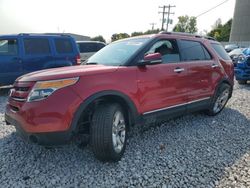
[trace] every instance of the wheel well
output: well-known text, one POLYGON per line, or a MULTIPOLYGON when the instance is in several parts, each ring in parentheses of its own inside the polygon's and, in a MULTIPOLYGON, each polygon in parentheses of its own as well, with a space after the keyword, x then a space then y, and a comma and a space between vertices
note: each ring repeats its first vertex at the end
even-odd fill
POLYGON ((230 83, 229 81, 225 80, 224 79, 220 85, 222 84, 226 84, 230 86, 231 90, 230 92, 230 96, 231 98, 232 94, 233 87, 230 83))
POLYGON ((120 104, 120 105, 124 111, 126 120, 128 123, 128 129, 134 124, 134 120, 133 111, 127 101, 121 97, 116 95, 104 95, 106 96, 102 96, 95 99, 87 105, 85 109, 83 110, 77 123, 77 128, 75 131, 76 133, 85 134, 89 134, 90 132, 91 121, 92 119, 93 114, 98 107, 98 106, 103 104, 106 103, 116 103, 120 104))

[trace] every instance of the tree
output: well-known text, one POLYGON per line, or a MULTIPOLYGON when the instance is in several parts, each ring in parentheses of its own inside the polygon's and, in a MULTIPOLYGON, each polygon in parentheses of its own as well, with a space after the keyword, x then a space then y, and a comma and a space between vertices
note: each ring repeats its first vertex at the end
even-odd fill
POLYGON ((222 22, 221 18, 218 18, 215 23, 212 27, 212 29, 214 29, 218 28, 222 26, 222 22))
POLYGON ((98 41, 106 43, 105 38, 104 40, 103 36, 100 35, 92 38, 91 37, 91 41, 98 41))
POLYGON ((225 42, 229 41, 231 29, 232 23, 232 19, 229 20, 229 21, 224 24, 224 25, 220 23, 220 24, 216 24, 215 22, 215 26, 217 25, 217 27, 213 28, 207 35, 212 37, 219 41, 225 41, 225 42))
POLYGON ((196 17, 190 17, 186 15, 184 16, 182 16, 178 17, 178 22, 174 27, 173 31, 178 32, 197 33, 196 32, 198 31, 197 26, 197 22, 196 17))
POLYGON ((153 30, 149 30, 143 33, 146 35, 149 34, 156 34, 160 32, 160 29, 155 29, 153 30))
POLYGON ((130 35, 126 33, 117 33, 119 34, 116 33, 111 36, 111 40, 112 42, 118 40, 130 37, 130 35))
POLYGON ((132 37, 137 36, 143 35, 143 32, 133 32, 131 35, 132 37))

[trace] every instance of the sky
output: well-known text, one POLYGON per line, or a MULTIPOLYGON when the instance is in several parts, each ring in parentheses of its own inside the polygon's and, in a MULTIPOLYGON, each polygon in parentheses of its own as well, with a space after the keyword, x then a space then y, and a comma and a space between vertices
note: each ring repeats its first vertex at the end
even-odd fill
MULTIPOLYGON (((155 28, 161 28, 161 15, 157 12, 161 11, 158 6, 169 5, 169 4, 177 6, 171 9, 175 14, 171 16, 173 23, 168 30, 171 30, 178 20, 178 16, 186 15, 191 16, 196 16, 219 4, 226 0, 0 0, 0 34, 7 34, 31 32, 33 33, 56 32, 74 33, 92 37, 99 35, 103 35, 106 40, 109 40, 112 34, 124 32, 130 34, 135 31, 145 31, 152 28, 151 23, 156 23, 155 28)), ((224 23, 233 17, 235 2, 235 0, 228 0, 227 2, 215 9, 197 18, 197 25, 199 32, 210 31, 212 26, 218 18, 221 18, 223 24, 224 23)))

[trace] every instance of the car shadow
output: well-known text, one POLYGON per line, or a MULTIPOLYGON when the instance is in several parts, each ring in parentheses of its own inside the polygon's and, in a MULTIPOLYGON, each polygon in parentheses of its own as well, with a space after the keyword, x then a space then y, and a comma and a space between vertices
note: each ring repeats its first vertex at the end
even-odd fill
POLYGON ((67 182, 78 182, 77 187, 81 184, 106 187, 112 187, 106 179, 112 174, 114 186, 123 186, 128 183, 136 185, 153 186, 151 185, 159 186, 163 184, 170 185, 178 187, 178 183, 183 182, 189 187, 197 187, 201 183, 206 186, 213 186, 222 179, 225 174, 225 169, 240 160, 243 155, 250 152, 250 121, 243 114, 236 110, 226 107, 224 111, 215 117, 210 117, 200 114, 187 115, 183 117, 168 121, 161 126, 152 128, 147 131, 136 134, 129 139, 125 154, 121 161, 116 163, 104 163, 95 159, 89 146, 83 149, 79 148, 74 144, 48 149, 40 146, 29 144, 23 140, 13 131, 0 138, 0 182, 15 182, 13 186, 18 182, 30 186, 35 186, 34 181, 39 182, 40 175, 47 180, 48 186, 55 181, 59 185, 68 186, 67 182), (150 177, 158 178, 159 181, 149 182, 150 177))

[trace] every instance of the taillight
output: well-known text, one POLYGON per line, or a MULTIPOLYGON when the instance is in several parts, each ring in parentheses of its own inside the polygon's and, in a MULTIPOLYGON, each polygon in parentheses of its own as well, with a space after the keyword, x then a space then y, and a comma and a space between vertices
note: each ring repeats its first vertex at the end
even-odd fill
POLYGON ((76 57, 76 61, 77 65, 80 65, 81 63, 81 59, 79 53, 76 57))

